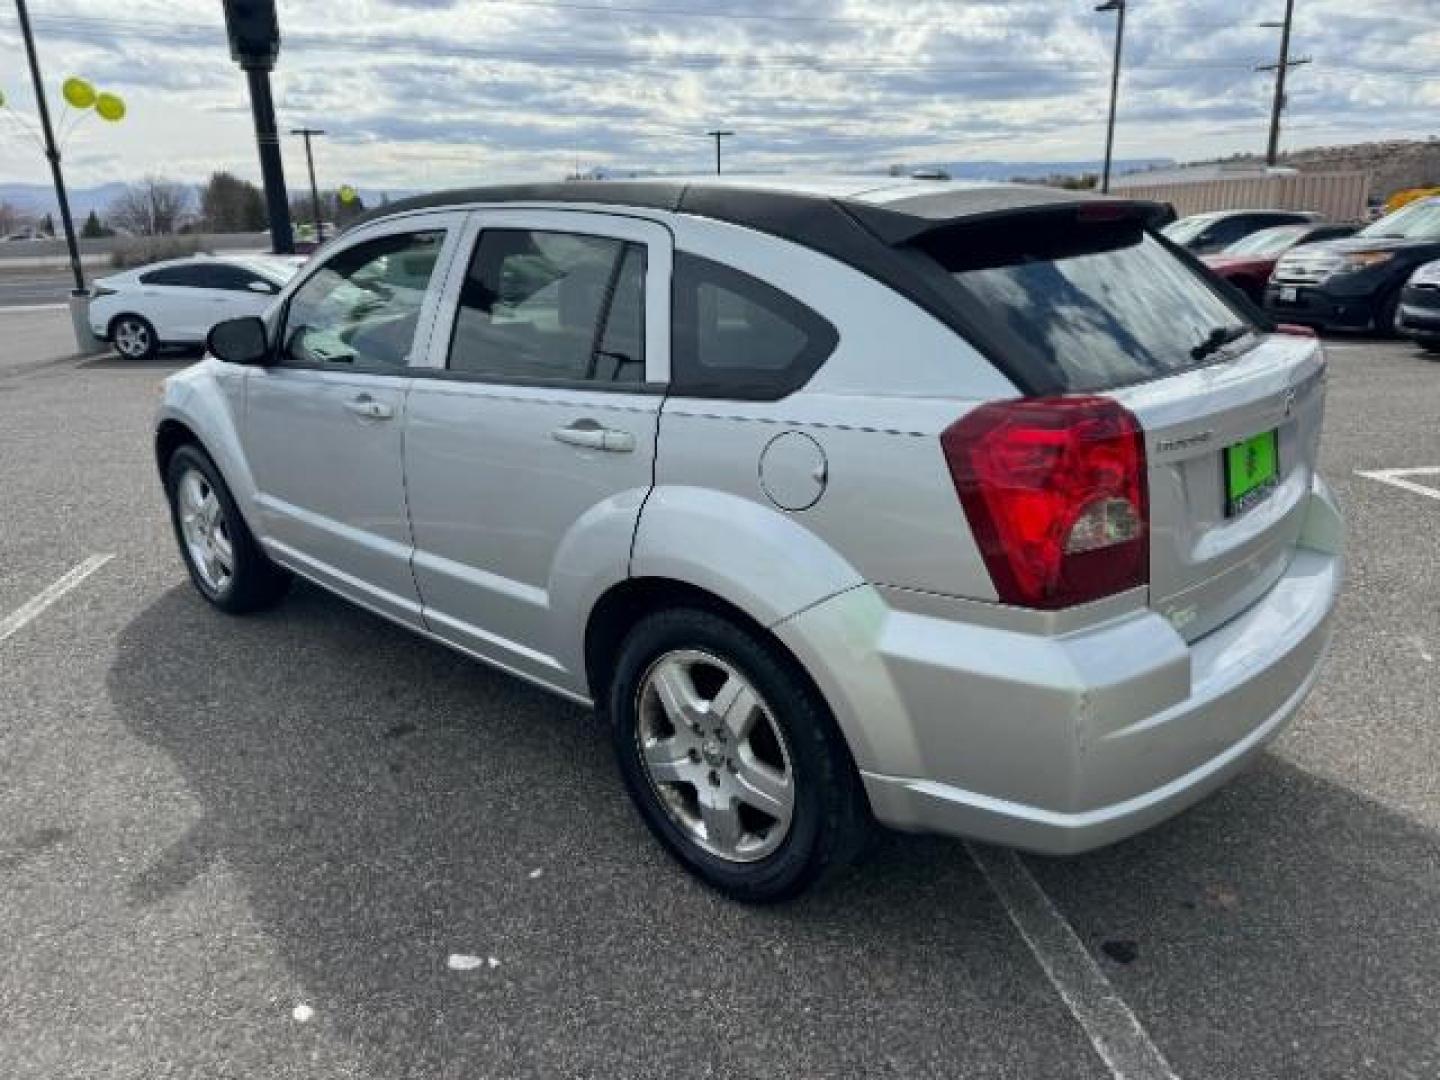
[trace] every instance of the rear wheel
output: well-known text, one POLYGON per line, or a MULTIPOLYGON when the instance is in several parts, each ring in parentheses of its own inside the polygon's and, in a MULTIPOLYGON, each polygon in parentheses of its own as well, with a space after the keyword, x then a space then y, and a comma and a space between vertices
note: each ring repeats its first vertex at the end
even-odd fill
POLYGON ((829 869, 849 861, 863 846, 870 818, 857 772, 824 702, 787 655, 746 628, 705 610, 675 609, 651 615, 635 626, 622 647, 608 698, 616 752, 629 793, 649 828, 675 858, 704 881, 736 900, 774 902, 799 894, 829 869))
POLYGON ((225 483, 210 458, 194 444, 179 448, 170 459, 166 472, 166 486, 171 508, 172 522, 179 547, 195 587, 207 601, 226 612, 237 614, 271 607, 283 597, 290 584, 290 574, 273 564, 264 554, 245 523, 225 483))
POLYGON ((142 316, 127 314, 118 317, 113 324, 111 330, 111 339, 118 353, 129 360, 149 360, 158 352, 159 342, 154 327, 142 316))

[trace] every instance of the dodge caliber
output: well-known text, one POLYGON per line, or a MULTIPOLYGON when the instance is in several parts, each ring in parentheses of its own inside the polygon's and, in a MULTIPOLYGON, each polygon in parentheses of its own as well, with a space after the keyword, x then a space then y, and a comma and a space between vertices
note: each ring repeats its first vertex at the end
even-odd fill
POLYGON ((1342 577, 1342 520, 1316 468, 1327 367, 1317 339, 1275 332, 1155 232, 1162 206, 1030 187, 899 180, 726 180, 484 187, 395 203, 333 240, 283 290, 266 314, 216 326, 205 360, 167 380, 154 443, 181 553, 202 598, 235 615, 277 604, 297 575, 410 629, 595 710, 612 732, 620 776, 649 830, 683 866, 729 896, 754 902, 789 898, 858 853, 873 822, 1064 854, 1111 843, 1174 815, 1242 769, 1291 719, 1317 678, 1342 577))

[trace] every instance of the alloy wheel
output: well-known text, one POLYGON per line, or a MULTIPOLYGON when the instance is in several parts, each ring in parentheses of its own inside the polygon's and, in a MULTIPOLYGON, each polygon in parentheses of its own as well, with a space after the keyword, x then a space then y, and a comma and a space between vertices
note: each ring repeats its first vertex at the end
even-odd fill
POLYGON ((711 855, 733 862, 754 862, 774 853, 788 834, 795 807, 795 781, 791 754, 783 732, 770 709, 752 685, 736 668, 718 657, 696 650, 678 650, 665 653, 651 664, 638 689, 636 736, 640 757, 650 783, 670 819, 693 842, 711 855))
POLYGON ((190 561, 206 586, 217 595, 225 592, 234 576, 234 550, 224 512, 217 493, 206 477, 197 469, 187 469, 177 487, 177 507, 183 536, 190 561))
POLYGON ((136 320, 126 319, 120 322, 116 328, 114 342, 118 351, 126 357, 135 358, 144 356, 151 348, 150 328, 136 320))

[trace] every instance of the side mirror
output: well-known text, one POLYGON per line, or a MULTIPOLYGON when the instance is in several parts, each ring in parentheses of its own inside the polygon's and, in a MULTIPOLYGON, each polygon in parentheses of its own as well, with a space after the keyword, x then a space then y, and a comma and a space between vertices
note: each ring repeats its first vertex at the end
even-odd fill
POLYGON ((216 324, 207 334, 207 347, 211 354, 222 361, 233 364, 263 366, 270 361, 270 351, 265 323, 258 317, 251 316, 227 320, 216 324))
POLYGON ((266 295, 273 295, 278 291, 272 284, 257 280, 253 280, 247 283, 247 288, 251 291, 266 295))

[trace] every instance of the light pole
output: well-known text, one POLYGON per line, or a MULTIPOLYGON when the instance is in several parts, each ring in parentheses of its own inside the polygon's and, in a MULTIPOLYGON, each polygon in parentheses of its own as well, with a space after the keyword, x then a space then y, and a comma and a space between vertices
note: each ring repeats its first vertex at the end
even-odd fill
POLYGON ((1100 189, 1102 193, 1109 193, 1113 151, 1126 8, 1126 0, 1107 0, 1094 8, 1096 12, 1108 12, 1113 11, 1117 13, 1111 88, 1104 161, 1100 189))
POLYGON ((731 137, 736 133, 726 130, 713 130, 705 133, 709 137, 713 138, 715 142, 715 171, 716 175, 720 175, 722 171, 722 140, 727 137, 731 137))
POLYGON ((1267 22, 1258 24, 1263 27, 1281 29, 1280 53, 1277 63, 1257 66, 1256 71, 1276 71, 1276 77, 1266 158, 1267 166, 1273 167, 1277 164, 1279 147, 1281 116, 1286 104, 1285 84, 1288 69, 1312 62, 1310 57, 1289 60, 1289 53, 1293 20, 1294 0, 1286 0, 1286 10, 1283 22, 1267 22))
POLYGON ((326 134, 325 130, 306 128, 292 129, 291 134, 302 136, 304 140, 312 197, 312 202, 317 245, 324 242, 323 225, 319 193, 316 178, 311 145, 312 136, 322 136, 326 134))
POLYGON ((25 0, 15 0, 22 35, 26 48, 45 145, 45 155, 49 161, 68 249, 69 259, 74 281, 74 296, 85 293, 85 282, 61 165, 61 155, 55 139, 42 78, 25 0))

